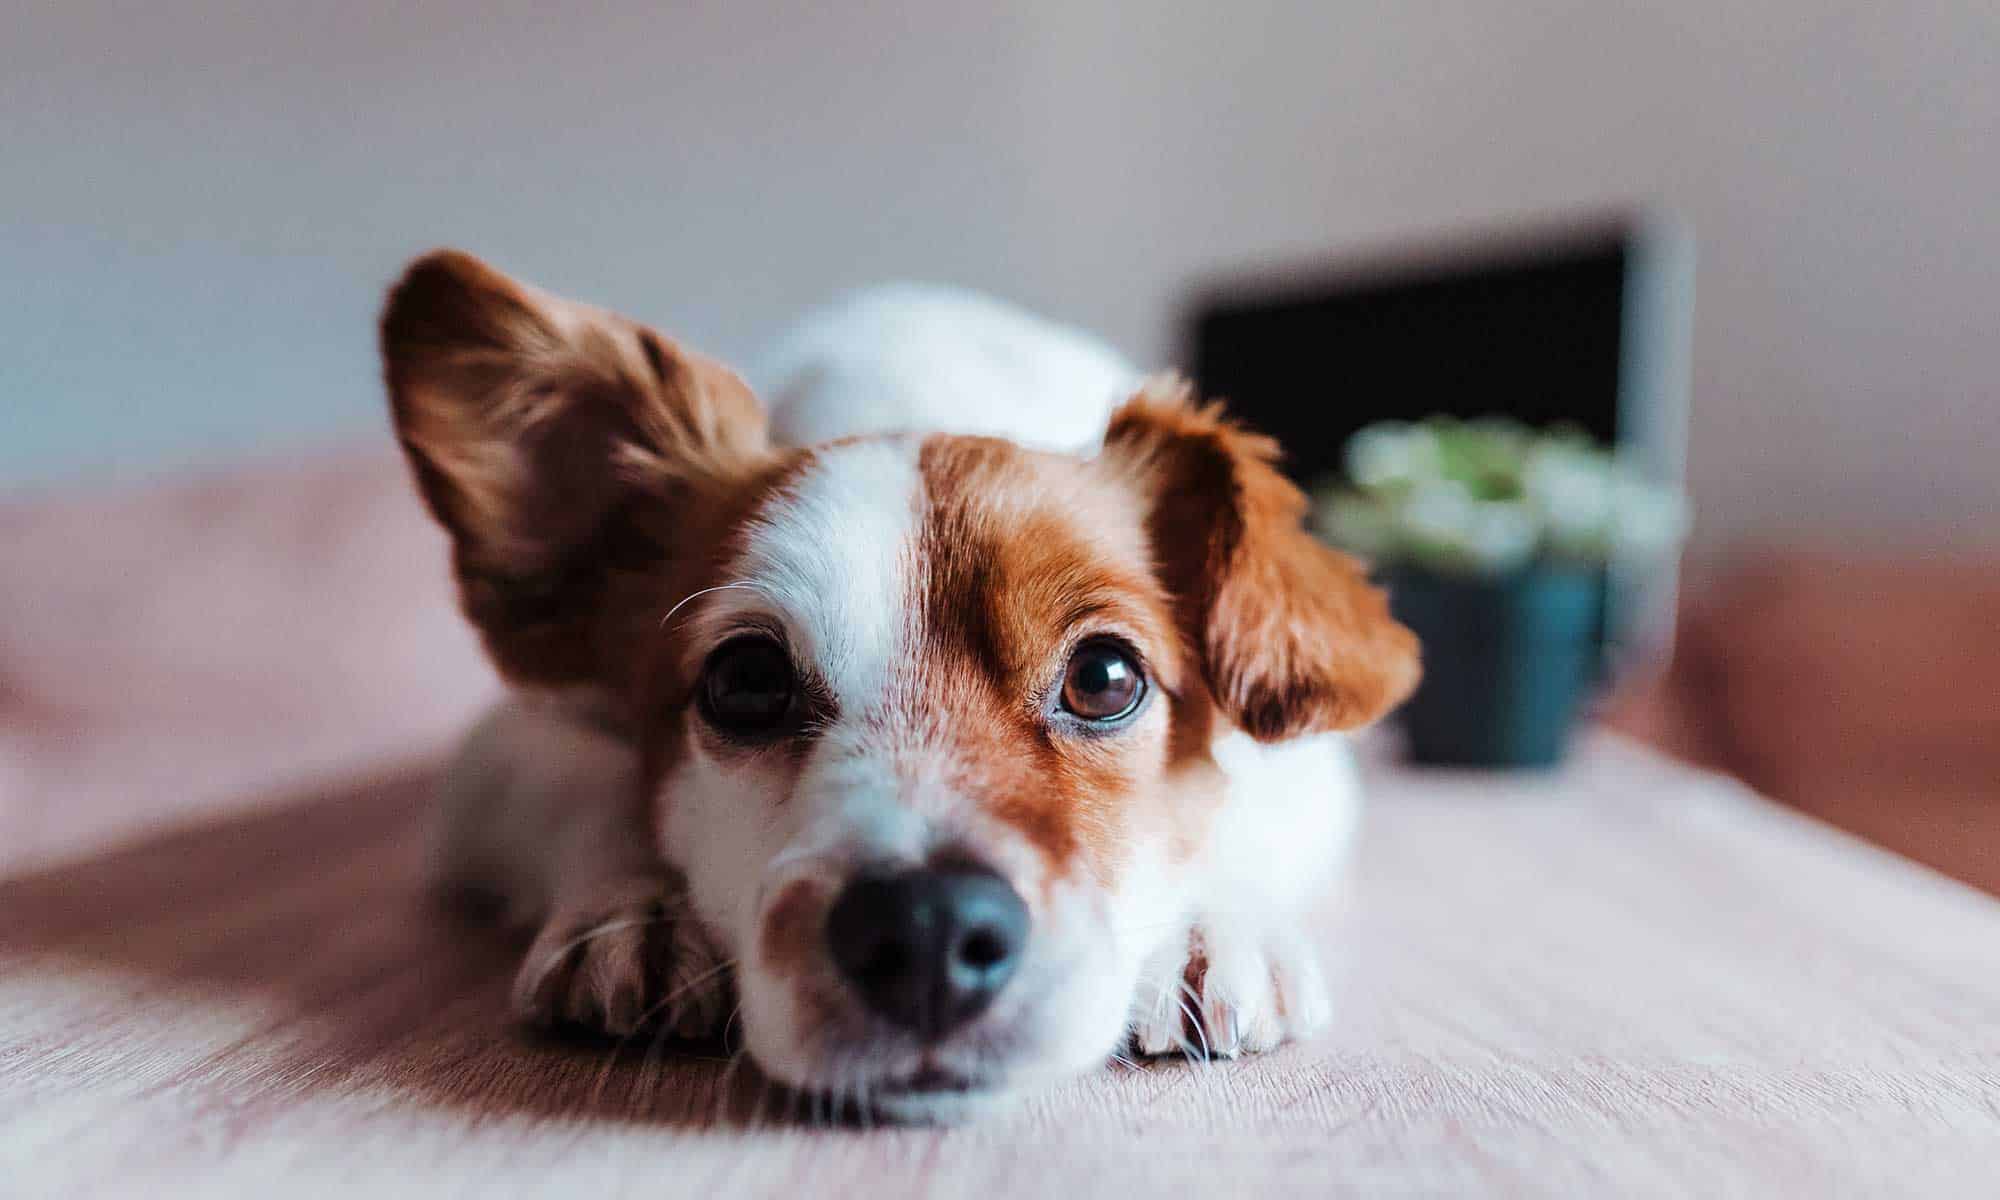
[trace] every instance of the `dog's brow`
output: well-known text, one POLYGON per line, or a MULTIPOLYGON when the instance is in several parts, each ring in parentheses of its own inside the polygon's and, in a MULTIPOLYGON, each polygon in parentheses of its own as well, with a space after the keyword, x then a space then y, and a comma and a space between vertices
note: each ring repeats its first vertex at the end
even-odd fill
POLYGON ((738 580, 701 589, 685 597, 670 608, 660 621, 660 628, 664 630, 672 619, 680 610, 691 602, 705 595, 732 589, 741 589, 762 592, 761 586, 750 580, 738 580))
POLYGON ((1059 626, 1066 631, 1073 631, 1078 626, 1095 622, 1106 622, 1123 627, 1135 624, 1135 618, 1144 616, 1132 602, 1119 595, 1100 593, 1076 598, 1062 610, 1058 617, 1059 626))

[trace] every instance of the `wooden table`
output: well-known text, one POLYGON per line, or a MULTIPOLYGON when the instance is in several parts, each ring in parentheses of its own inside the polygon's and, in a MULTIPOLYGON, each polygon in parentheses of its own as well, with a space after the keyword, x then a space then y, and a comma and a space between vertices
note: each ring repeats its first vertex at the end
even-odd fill
POLYGON ((0 884, 0 1194, 781 1196, 946 1194, 1095 1195, 2000 1195, 2000 903, 1615 738, 1601 735, 1559 776, 1415 774, 1376 763, 1369 828, 1352 883, 1323 918, 1341 1017, 1325 1039, 1248 1062, 1107 1069, 1000 1118, 954 1130, 826 1128, 770 1099, 715 1051, 532 1041, 510 1029, 501 1010, 510 952, 433 914, 420 899, 414 836, 429 778, 413 770, 0 884))

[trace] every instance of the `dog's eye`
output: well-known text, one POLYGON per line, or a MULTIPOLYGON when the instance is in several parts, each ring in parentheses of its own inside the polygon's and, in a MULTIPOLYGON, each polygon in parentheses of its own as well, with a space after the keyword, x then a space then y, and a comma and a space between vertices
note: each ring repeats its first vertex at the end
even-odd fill
POLYGON ((787 652, 773 640, 758 635, 733 639, 714 651, 705 665, 700 691, 701 708, 709 721, 724 732, 741 736, 767 735, 779 729, 792 717, 799 687, 787 652))
POLYGON ((1093 641, 1085 644, 1074 653, 1066 670, 1061 697, 1063 709, 1077 716, 1092 721, 1111 721, 1127 715, 1136 708, 1144 694, 1144 677, 1133 657, 1113 642, 1093 641))

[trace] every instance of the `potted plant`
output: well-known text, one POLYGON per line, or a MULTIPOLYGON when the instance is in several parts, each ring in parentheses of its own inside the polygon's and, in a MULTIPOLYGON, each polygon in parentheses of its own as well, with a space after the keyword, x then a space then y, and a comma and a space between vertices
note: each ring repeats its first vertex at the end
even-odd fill
POLYGON ((1425 763, 1538 767, 1558 762, 1595 674, 1606 575, 1611 566, 1657 563, 1676 554, 1687 529, 1687 507, 1681 493, 1650 480, 1576 429, 1537 431, 1510 419, 1459 420, 1439 417, 1417 423, 1385 422, 1361 429, 1345 447, 1347 476, 1317 490, 1314 511, 1315 528, 1329 541, 1372 562, 1386 573, 1394 612, 1425 644, 1425 679, 1401 714, 1413 759, 1425 763))

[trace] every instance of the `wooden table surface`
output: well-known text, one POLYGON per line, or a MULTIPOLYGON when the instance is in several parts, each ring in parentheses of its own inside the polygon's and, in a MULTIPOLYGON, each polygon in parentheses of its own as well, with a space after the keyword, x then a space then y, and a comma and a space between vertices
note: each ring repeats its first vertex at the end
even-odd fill
POLYGON ((642 1196, 1360 1194, 1365 1195, 2000 1195, 2000 903, 1607 735, 1560 775, 1536 778, 1412 773, 1375 764, 1368 829, 1351 884, 1323 916, 1340 1017, 1321 1041, 1239 1063, 1115 1066, 995 1119, 952 1130, 829 1127, 771 1097, 716 1049, 533 1041, 508 1027, 502 1008, 511 952, 432 913, 419 893, 416 827, 430 780, 417 769, 0 883, 0 1196, 353 1194, 642 1196))

